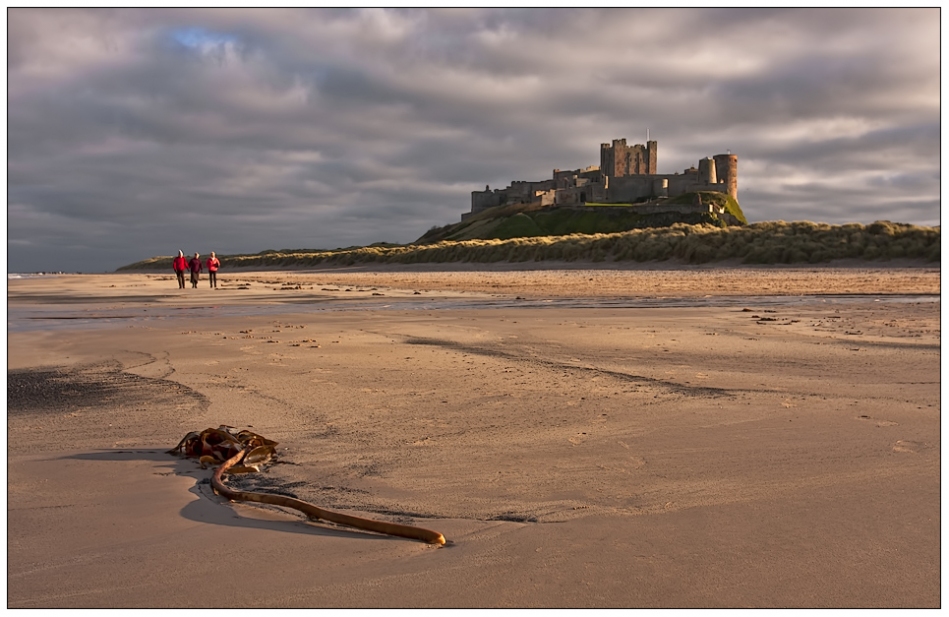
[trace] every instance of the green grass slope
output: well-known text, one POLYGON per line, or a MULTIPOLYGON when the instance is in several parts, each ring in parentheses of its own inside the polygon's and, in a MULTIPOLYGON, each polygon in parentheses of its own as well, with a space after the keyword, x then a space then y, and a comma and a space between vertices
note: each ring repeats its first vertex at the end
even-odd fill
POLYGON ((725 193, 708 191, 700 191, 698 192, 688 193, 669 199, 666 203, 670 205, 688 205, 693 203, 696 195, 700 196, 703 204, 713 204, 719 207, 723 207, 727 213, 736 219, 741 225, 747 225, 748 221, 743 213, 737 200, 733 197, 725 193))
MULTIPOLYGON (((589 204, 584 208, 544 208, 534 205, 514 205, 492 208, 468 217, 463 221, 445 226, 432 228, 417 240, 416 244, 439 242, 446 240, 509 239, 519 237, 553 236, 580 233, 584 234, 611 233, 655 227, 666 227, 677 223, 696 224, 705 223, 720 226, 731 224, 748 224, 736 200, 726 194, 711 192, 701 192, 702 204, 712 203, 724 208, 731 217, 705 212, 671 212, 647 214, 623 204, 589 204)), ((663 203, 675 206, 689 206, 695 202, 696 193, 687 193, 663 203)))

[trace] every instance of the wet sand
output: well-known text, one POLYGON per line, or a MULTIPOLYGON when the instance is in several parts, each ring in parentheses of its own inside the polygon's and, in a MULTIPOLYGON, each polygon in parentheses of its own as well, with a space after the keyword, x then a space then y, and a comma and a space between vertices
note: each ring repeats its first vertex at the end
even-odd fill
POLYGON ((939 300, 938 268, 848 268, 472 271, 400 270, 221 274, 219 289, 178 290, 171 275, 66 276, 8 281, 8 607, 938 607, 940 603, 939 300), (279 442, 280 464, 234 482, 246 488, 294 495, 324 508, 435 529, 450 540, 445 548, 306 521, 291 511, 223 501, 209 490, 210 470, 164 453, 188 432, 222 424, 248 427, 279 442), (627 298, 631 308, 538 306, 541 300, 627 298), (662 306, 662 298, 738 297, 734 303, 662 306))

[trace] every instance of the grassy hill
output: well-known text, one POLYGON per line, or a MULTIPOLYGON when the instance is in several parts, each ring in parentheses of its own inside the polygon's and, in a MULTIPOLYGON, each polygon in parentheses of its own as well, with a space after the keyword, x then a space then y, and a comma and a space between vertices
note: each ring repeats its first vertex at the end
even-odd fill
POLYGON ((460 222, 441 227, 434 227, 417 240, 416 244, 432 243, 446 240, 499 239, 566 235, 574 233, 589 234, 622 232, 631 230, 670 226, 677 223, 693 224, 707 224, 721 227, 731 224, 748 224, 738 202, 726 194, 715 192, 700 192, 681 195, 663 202, 664 205, 689 207, 700 196, 704 205, 712 204, 725 209, 727 216, 706 212, 675 212, 645 213, 629 207, 635 204, 599 204, 591 203, 575 208, 544 207, 521 204, 491 208, 471 216, 460 222))
MULTIPOLYGON (((941 229, 880 221, 867 225, 858 224, 832 225, 809 222, 790 222, 777 221, 738 226, 676 223, 670 226, 606 233, 531 236, 527 237, 452 240, 404 245, 383 244, 332 250, 297 250, 267 251, 251 255, 219 255, 224 272, 232 268, 269 269, 367 264, 403 264, 459 262, 474 263, 552 261, 638 262, 675 260, 696 264, 735 259, 747 264, 824 263, 838 259, 884 260, 906 258, 939 263, 941 229)), ((171 271, 172 256, 160 256, 121 267, 117 271, 171 271)), ((531 230, 542 225, 526 212, 513 212, 507 224, 520 230, 531 230)), ((482 218, 480 224, 487 227, 492 219, 482 218)))

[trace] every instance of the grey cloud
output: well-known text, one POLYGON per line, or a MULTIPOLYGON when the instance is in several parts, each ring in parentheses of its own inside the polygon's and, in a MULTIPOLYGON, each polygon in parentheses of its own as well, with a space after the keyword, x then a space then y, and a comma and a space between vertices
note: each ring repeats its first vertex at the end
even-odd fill
POLYGON ((598 163, 599 142, 621 137, 642 143, 647 127, 659 142, 659 170, 672 173, 727 149, 739 154, 740 200, 750 220, 821 217, 832 222, 885 218, 930 224, 939 218, 939 34, 937 9, 438 9, 199 9, 10 9, 8 52, 8 250, 10 270, 61 269, 56 263, 80 264, 81 269, 109 269, 147 256, 213 246, 218 253, 411 241, 433 225, 452 222, 470 207, 470 191, 548 177, 553 168, 569 169, 598 163))

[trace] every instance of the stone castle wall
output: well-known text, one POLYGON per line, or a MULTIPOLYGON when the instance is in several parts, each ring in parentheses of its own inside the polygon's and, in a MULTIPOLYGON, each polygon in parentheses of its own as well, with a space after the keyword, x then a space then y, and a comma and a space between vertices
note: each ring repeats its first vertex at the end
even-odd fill
POLYGON ((629 203, 651 199, 660 199, 697 191, 716 191, 726 193, 737 199, 737 156, 731 153, 714 155, 700 160, 697 168, 692 167, 680 173, 668 174, 657 174, 657 141, 628 146, 625 139, 616 139, 611 144, 603 143, 600 149, 600 166, 565 171, 554 169, 551 179, 536 182, 514 181, 508 188, 472 192, 471 215, 495 206, 511 204, 523 204, 567 206, 588 203, 629 203))

